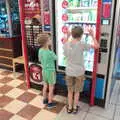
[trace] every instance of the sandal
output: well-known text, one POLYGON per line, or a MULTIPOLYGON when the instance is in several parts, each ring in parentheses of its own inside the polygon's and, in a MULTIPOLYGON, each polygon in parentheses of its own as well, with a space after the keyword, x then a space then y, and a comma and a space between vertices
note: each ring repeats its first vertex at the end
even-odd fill
POLYGON ((73 114, 77 114, 79 109, 79 106, 77 106, 76 109, 73 109, 73 114))
POLYGON ((73 112, 73 109, 69 109, 68 105, 66 106, 67 112, 68 114, 69 112, 69 114, 73 112))

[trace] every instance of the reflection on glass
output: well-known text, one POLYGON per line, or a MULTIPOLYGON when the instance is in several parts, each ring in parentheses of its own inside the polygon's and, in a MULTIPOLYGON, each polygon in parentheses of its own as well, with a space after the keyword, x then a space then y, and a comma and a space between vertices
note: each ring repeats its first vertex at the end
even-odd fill
POLYGON ((7 13, 5 1, 4 1, 0 3, 0 36, 2 33, 3 37, 6 33, 7 35, 9 30, 8 29, 8 23, 7 25, 8 21, 7 13))
MULTIPOLYGON (((20 33, 20 28, 19 13, 18 0, 8 0, 10 8, 10 15, 12 23, 12 29, 13 27, 12 31, 14 37, 14 35, 19 35, 20 33)), ((5 37, 9 36, 10 32, 9 34, 9 25, 10 27, 8 20, 8 15, 7 11, 6 7, 7 9, 6 5, 6 1, 4 0, 1 1, 1 0, 0 1, 0 37, 5 37)))

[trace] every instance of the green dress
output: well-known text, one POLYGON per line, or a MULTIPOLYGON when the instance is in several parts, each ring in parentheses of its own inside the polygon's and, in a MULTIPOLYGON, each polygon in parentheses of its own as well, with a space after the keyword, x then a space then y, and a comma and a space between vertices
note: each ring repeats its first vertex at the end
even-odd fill
POLYGON ((40 63, 41 61, 43 72, 42 70, 43 80, 46 82, 44 83, 51 84, 55 84, 56 83, 56 79, 55 66, 55 61, 57 58, 57 57, 54 52, 48 49, 44 49, 42 48, 40 49, 39 50, 38 56, 40 63))

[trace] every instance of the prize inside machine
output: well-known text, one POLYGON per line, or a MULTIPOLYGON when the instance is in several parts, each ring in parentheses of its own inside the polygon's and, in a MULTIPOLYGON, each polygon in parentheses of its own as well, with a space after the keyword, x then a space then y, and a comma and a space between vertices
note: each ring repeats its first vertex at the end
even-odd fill
MULTIPOLYGON (((56 44, 56 51, 58 56, 57 67, 58 72, 57 82, 61 85, 65 87, 64 75, 60 72, 64 72, 67 61, 64 55, 63 54, 63 46, 62 42, 64 38, 64 37, 68 30, 71 31, 72 28, 76 26, 82 26, 84 30, 84 34, 82 39, 85 43, 90 44, 93 42, 91 36, 89 36, 88 31, 89 29, 93 29, 94 33, 100 36, 103 35, 103 38, 99 38, 101 39, 100 43, 100 47, 98 65, 97 77, 96 81, 95 100, 96 104, 104 105, 104 98, 106 79, 109 53, 110 41, 110 36, 112 25, 112 5, 112 1, 110 0, 105 0, 101 1, 95 0, 56 0, 55 3, 55 14, 56 12, 55 19, 55 24, 56 44), (98 33, 97 30, 101 31, 103 33, 98 33), (101 19, 98 20, 98 15, 101 19), (99 21, 100 25, 97 25, 99 21), (102 6, 101 4, 102 1, 102 6), (99 9, 100 11, 97 10, 99 9)), ((84 83, 83 91, 81 94, 83 100, 88 101, 90 100, 91 91, 92 79, 92 74, 94 66, 94 60, 95 50, 91 48, 89 51, 86 51, 82 54, 84 55, 84 59, 85 73, 86 79, 84 83)), ((65 90, 61 91, 64 92, 64 91, 65 90)))
POLYGON ((41 47, 38 43, 37 39, 37 35, 41 33, 47 33, 51 34, 51 30, 50 19, 49 0, 42 0, 37 4, 39 4, 39 8, 35 11, 34 9, 33 13, 35 14, 29 15, 28 18, 27 16, 25 21, 26 33, 27 44, 28 52, 28 60, 29 64, 30 78, 31 87, 35 88, 36 89, 40 89, 40 88, 42 84, 42 70, 40 62, 38 60, 38 52, 40 47, 41 47), (40 12, 37 12, 38 11, 40 12))
POLYGON ((20 24, 19 15, 18 0, 0 0, 0 67, 13 70, 13 58, 15 58, 22 55, 21 41, 20 24))

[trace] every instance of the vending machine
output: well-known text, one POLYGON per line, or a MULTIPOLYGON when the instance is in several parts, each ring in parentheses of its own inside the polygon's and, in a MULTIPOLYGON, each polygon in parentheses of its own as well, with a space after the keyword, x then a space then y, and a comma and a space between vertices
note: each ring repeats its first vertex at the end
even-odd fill
POLYGON ((40 85, 42 85, 43 84, 42 79, 42 68, 40 62, 38 60, 38 53, 40 46, 38 43, 37 39, 37 35, 43 32, 44 33, 48 33, 52 35, 52 27, 51 22, 52 24, 51 9, 52 9, 51 6, 50 0, 25 0, 25 6, 24 4, 25 10, 25 24, 26 38, 27 42, 28 60, 29 69, 30 77, 29 75, 30 80, 30 84, 32 88, 33 87, 37 89, 40 89, 40 85))
POLYGON ((92 77, 93 71, 96 72, 95 93, 95 104, 97 104, 103 106, 105 105, 106 94, 107 90, 107 86, 109 70, 111 49, 112 39, 111 40, 112 34, 113 21, 114 13, 115 1, 113 0, 55 0, 55 3, 52 4, 55 6, 55 10, 53 11, 53 15, 55 12, 54 18, 55 16, 54 31, 56 40, 53 40, 57 43, 55 45, 57 56, 58 54, 58 60, 56 64, 59 77, 57 79, 59 83, 64 84, 65 84, 63 79, 61 79, 65 70, 67 60, 63 54, 63 46, 62 42, 64 38, 64 37, 68 30, 70 31, 74 26, 79 26, 83 27, 84 31, 84 34, 82 39, 86 44, 90 44, 92 43, 92 39, 89 35, 88 33, 88 29, 92 28, 94 31, 96 37, 100 44, 100 49, 97 51, 91 48, 89 51, 83 53, 84 55, 84 64, 86 72, 85 73, 86 78, 83 92, 85 91, 88 93, 90 93, 93 82, 92 77), (96 71, 93 70, 96 68, 96 71))

